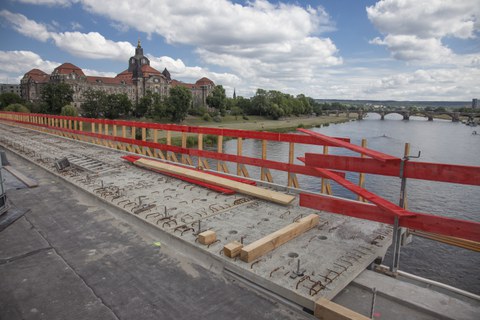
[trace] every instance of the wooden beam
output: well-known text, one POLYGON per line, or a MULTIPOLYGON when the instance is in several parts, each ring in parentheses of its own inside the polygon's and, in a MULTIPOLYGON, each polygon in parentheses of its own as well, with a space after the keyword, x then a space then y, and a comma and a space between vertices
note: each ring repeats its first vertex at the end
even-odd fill
POLYGON ((204 245, 208 245, 216 241, 217 240, 215 231, 210 230, 208 230, 198 234, 198 242, 204 245))
POLYGON ((354 311, 335 303, 324 298, 319 298, 315 303, 314 316, 319 319, 324 320, 370 320, 370 318, 360 314, 354 311))
POLYGON ((193 170, 175 165, 172 165, 156 161, 145 159, 139 159, 133 164, 150 169, 157 169, 187 177, 234 190, 241 193, 253 196, 284 205, 290 204, 295 198, 295 196, 285 194, 261 188, 236 181, 193 170))
POLYGON ((37 181, 26 176, 22 173, 11 166, 9 165, 5 166, 2 167, 14 176, 28 187, 30 188, 37 187, 38 185, 37 181))
POLYGON ((319 222, 319 216, 315 213, 303 218, 283 228, 260 239, 242 248, 240 255, 242 261, 250 262, 275 249, 285 243, 293 239, 316 226, 319 222))
MULTIPOLYGON (((359 176, 358 186, 362 188, 364 188, 365 182, 365 175, 364 173, 360 173, 359 176)), ((368 147, 367 146, 367 141, 366 139, 362 139, 361 146, 364 148, 368 147)), ((362 196, 358 195, 357 200, 360 201, 364 202, 365 200, 362 196)), ((361 158, 365 158, 365 155, 363 154, 362 153, 361 158)))
POLYGON ((226 256, 230 258, 234 258, 239 255, 240 255, 242 249, 244 245, 237 241, 234 241, 224 246, 223 251, 225 255, 226 256))

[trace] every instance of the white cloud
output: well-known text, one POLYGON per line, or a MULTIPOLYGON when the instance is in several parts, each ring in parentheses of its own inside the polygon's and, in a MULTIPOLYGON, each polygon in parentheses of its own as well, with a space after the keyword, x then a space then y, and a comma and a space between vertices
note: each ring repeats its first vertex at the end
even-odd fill
POLYGON ((455 54, 452 50, 443 44, 442 40, 449 37, 464 39, 471 39, 476 38, 480 29, 480 0, 464 0, 460 1, 450 0, 433 0, 429 1, 407 0, 381 0, 374 5, 366 8, 368 17, 378 30, 385 35, 383 39, 377 37, 369 43, 386 46, 394 58, 407 61, 420 61, 432 64, 463 64, 466 60, 460 55, 455 54))
POLYGON ((431 0, 427 1, 411 0, 381 0, 373 6, 367 7, 367 11, 368 17, 379 30, 385 34, 405 34, 416 35, 420 38, 439 38, 447 36, 451 36, 464 39, 469 38, 475 38, 475 32, 480 28, 480 2, 477 0, 463 0, 459 1, 451 0, 431 0))
POLYGON ((80 32, 65 32, 63 33, 51 33, 50 36, 58 47, 70 53, 75 56, 83 57, 93 59, 110 59, 122 61, 127 61, 134 51, 134 47, 128 42, 116 42, 107 39, 97 32, 82 33, 80 32))
POLYGON ((71 25, 70 23, 72 29, 75 30, 83 29, 83 27, 80 23, 73 21, 72 23, 71 21, 71 25))
POLYGON ((73 4, 78 2, 78 0, 16 0, 22 3, 38 5, 57 6, 69 6, 73 4))
POLYGON ((439 39, 431 38, 423 39, 413 35, 393 35, 389 34, 384 39, 376 38, 369 43, 386 46, 395 59, 407 61, 415 61, 415 60, 436 62, 440 61, 447 62, 453 57, 453 52, 448 48, 442 45, 441 41, 439 39))
MULTIPOLYGON (((302 7, 296 4, 274 3, 264 0, 251 1, 244 5, 225 0, 192 1, 188 0, 166 0, 159 2, 144 1, 140 4, 125 0, 107 1, 82 0, 83 5, 88 11, 105 16, 114 21, 149 34, 157 34, 165 38, 167 43, 194 46, 196 53, 206 64, 232 71, 235 77, 228 73, 227 78, 236 83, 240 81, 255 88, 265 84, 269 87, 279 85, 284 89, 300 82, 312 82, 325 67, 341 65, 343 61, 332 39, 318 36, 320 33, 334 30, 334 26, 327 12, 321 7, 302 7)), ((173 71, 183 67, 175 63, 168 69, 173 71)), ((185 69, 183 76, 187 73, 194 74, 193 70, 185 69)), ((219 75, 211 74, 212 78, 219 75)), ((249 95, 256 91, 252 89, 249 95)), ((162 61, 167 64, 172 62, 162 61)))
POLYGON ((11 75, 18 76, 19 74, 23 74, 32 69, 36 68, 41 70, 47 73, 51 73, 56 66, 60 65, 60 63, 44 60, 37 54, 33 52, 29 51, 0 51, 0 71, 11 75))
POLYGON ((43 42, 47 41, 50 37, 50 33, 47 29, 46 25, 38 23, 32 20, 30 20, 22 14, 13 13, 7 10, 2 10, 0 13, 0 17, 4 18, 10 22, 14 30, 15 30, 23 35, 36 39, 43 42))

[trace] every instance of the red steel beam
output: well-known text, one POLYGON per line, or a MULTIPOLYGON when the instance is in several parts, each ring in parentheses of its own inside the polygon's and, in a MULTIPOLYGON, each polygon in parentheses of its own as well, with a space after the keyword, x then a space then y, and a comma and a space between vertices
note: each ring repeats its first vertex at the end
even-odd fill
MULTIPOLYGON (((194 149, 145 141, 102 134, 63 128, 53 127, 47 125, 33 124, 36 126, 43 127, 58 131, 92 137, 100 139, 113 141, 140 146, 148 147, 161 150, 184 154, 192 156, 203 157, 218 160, 244 164, 292 173, 321 177, 321 176, 314 168, 296 164, 292 164, 276 161, 236 155, 203 150, 194 149)), ((13 122, 32 125, 31 123, 17 120, 13 122)))
MULTIPOLYGON (((480 223, 476 222, 416 212, 412 212, 415 216, 403 216, 399 218, 399 222, 400 226, 412 229, 418 230, 480 242, 480 223)), ((394 224, 394 217, 386 214, 378 207, 374 205, 355 201, 320 195, 306 194, 300 194, 300 205, 305 207, 349 216, 383 223, 394 224)))
MULTIPOLYGON (((415 213, 413 213, 408 211, 375 194, 351 182, 329 170, 320 168, 314 168, 324 178, 331 179, 347 189, 362 197, 367 200, 375 204, 379 207, 385 212, 390 214, 394 216, 409 216, 415 213)), ((304 160, 302 157, 300 160, 304 160)))
POLYGON ((342 141, 338 139, 327 136, 310 130, 298 128, 297 130, 301 132, 305 133, 318 139, 323 142, 331 144, 337 147, 342 147, 366 155, 383 162, 390 161, 395 161, 399 162, 401 158, 399 158, 386 154, 370 149, 355 145, 348 142, 342 141))
MULTIPOLYGON (((328 143, 320 141, 315 137, 289 133, 281 133, 232 129, 201 127, 171 124, 163 124, 147 122, 132 121, 88 118, 64 116, 39 114, 28 114, 12 112, 0 112, 4 114, 33 116, 56 119, 79 121, 89 123, 113 125, 162 130, 167 130, 179 132, 198 133, 249 139, 254 139, 283 142, 292 142, 305 144, 334 146, 328 143)), ((16 120, 4 119, 3 120, 29 124, 31 125, 40 126, 39 124, 16 120)), ((345 142, 349 142, 350 138, 342 138, 338 137, 337 139, 345 142)))
MULTIPOLYGON (((480 167, 476 166, 472 166, 418 162, 406 161, 404 167, 404 177, 409 178, 472 185, 480 185, 480 167)), ((312 153, 305 153, 305 164, 308 166, 318 167, 336 170, 339 170, 400 177, 400 163, 396 162, 382 162, 374 159, 345 156, 316 154, 312 153)))

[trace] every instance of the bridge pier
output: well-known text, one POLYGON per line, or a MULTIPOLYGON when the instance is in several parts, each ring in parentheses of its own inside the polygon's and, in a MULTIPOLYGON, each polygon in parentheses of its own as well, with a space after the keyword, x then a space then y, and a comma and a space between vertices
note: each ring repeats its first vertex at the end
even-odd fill
POLYGON ((406 113, 403 113, 403 120, 409 120, 410 115, 407 111, 406 113))
POLYGON ((357 114, 357 120, 363 120, 363 115, 364 117, 363 110, 359 110, 357 114))
POLYGON ((428 116, 428 121, 433 121, 433 116, 428 116))
POLYGON ((381 115, 381 120, 384 120, 385 118, 385 117, 384 113, 379 114, 381 115))

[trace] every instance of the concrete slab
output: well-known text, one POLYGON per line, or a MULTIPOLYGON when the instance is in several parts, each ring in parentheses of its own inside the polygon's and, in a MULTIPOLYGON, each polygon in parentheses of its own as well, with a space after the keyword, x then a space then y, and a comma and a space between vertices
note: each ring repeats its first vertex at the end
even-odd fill
MULTIPOLYGON (((120 159, 122 152, 41 133, 32 134, 28 129, 8 127, 2 124, 0 143, 6 146, 85 191, 155 227, 173 237, 201 250, 210 258, 220 262, 231 271, 309 309, 313 309, 314 301, 321 296, 332 298, 373 261, 384 254, 391 240, 391 228, 381 224, 302 208, 298 206, 298 199, 288 206, 281 206, 239 194, 227 196, 175 179, 134 167, 120 159), (313 229, 250 264, 227 258, 221 252, 224 244, 245 236, 244 241, 250 243, 291 223, 295 219, 312 213, 319 213, 321 221, 318 228, 313 229), (118 171, 97 176, 77 168, 58 173, 54 168, 55 160, 73 155, 97 159, 118 171), (216 232, 220 241, 206 247, 195 242, 200 222, 201 231, 211 228, 216 232), (289 278, 296 267, 299 258, 305 277, 289 278)), ((55 227, 70 233, 68 222, 57 216, 55 227)), ((51 205, 61 206, 60 200, 55 200, 51 205)), ((55 226, 51 221, 44 228, 55 226)), ((91 230, 86 229, 85 235, 91 230)))
MULTIPOLYGON (((31 173, 41 184, 35 189, 12 190, 9 195, 13 202, 32 209, 26 220, 19 220, 8 229, 0 233, 0 245, 2 256, 16 258, 0 265, 0 319, 22 319, 207 319, 211 318, 226 319, 309 319, 309 315, 290 308, 192 263, 174 249, 163 244, 156 245, 158 238, 142 229, 120 220, 105 205, 48 173, 39 169, 31 173), (3 244, 15 244, 16 249, 5 248, 3 244), (15 241, 20 237, 25 237, 25 242, 15 241), (256 308, 244 308, 254 304, 256 308)), ((20 168, 28 166, 23 160, 9 154, 9 158, 20 168)))

